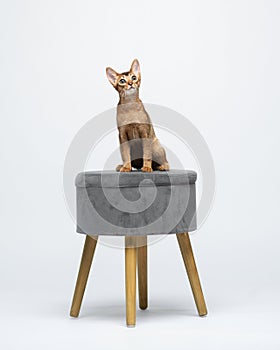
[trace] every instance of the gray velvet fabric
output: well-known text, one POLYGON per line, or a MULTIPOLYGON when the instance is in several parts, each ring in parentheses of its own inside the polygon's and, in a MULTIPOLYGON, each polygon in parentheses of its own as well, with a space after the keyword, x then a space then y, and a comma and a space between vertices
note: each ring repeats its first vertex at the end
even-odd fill
POLYGON ((162 234, 189 232, 196 229, 196 195, 195 184, 197 176, 196 172, 188 170, 171 170, 167 172, 159 172, 145 173, 138 171, 127 173, 121 173, 113 171, 94 171, 79 173, 75 181, 77 197, 77 232, 92 235, 139 235, 162 234))

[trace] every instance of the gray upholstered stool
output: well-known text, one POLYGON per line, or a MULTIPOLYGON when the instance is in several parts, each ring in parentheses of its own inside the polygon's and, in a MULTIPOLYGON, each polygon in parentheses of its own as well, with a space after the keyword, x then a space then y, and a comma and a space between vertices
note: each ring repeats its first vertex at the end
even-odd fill
POLYGON ((147 235, 176 234, 191 286, 198 311, 200 316, 206 315, 207 311, 199 279, 188 233, 196 229, 196 195, 195 184, 197 175, 194 171, 178 170, 171 170, 167 172, 159 172, 145 173, 138 171, 127 173, 120 173, 113 171, 99 171, 85 172, 78 174, 76 178, 77 202, 77 232, 85 234, 86 238, 70 314, 73 318, 78 316, 98 237, 99 235, 125 236, 125 266, 126 288, 126 320, 128 326, 134 326, 136 321, 136 265, 138 265, 138 275, 139 305, 141 309, 146 309, 148 304, 147 299, 147 235))

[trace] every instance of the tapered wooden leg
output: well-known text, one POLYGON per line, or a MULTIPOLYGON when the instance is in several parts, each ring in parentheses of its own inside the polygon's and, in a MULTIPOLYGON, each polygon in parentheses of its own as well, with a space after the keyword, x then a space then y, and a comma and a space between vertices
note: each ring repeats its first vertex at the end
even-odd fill
POLYGON ((128 327, 135 326, 136 322, 136 260, 137 254, 136 241, 136 237, 126 236, 125 239, 125 272, 126 294, 126 322, 128 327))
POLYGON ((140 309, 144 310, 148 307, 147 286, 147 236, 139 236, 137 241, 138 243, 137 253, 138 263, 138 281, 139 301, 139 305, 140 309))
POLYGON ((80 267, 77 279, 71 307, 70 316, 74 317, 78 317, 86 285, 93 258, 97 242, 97 237, 93 238, 87 235, 85 241, 83 252, 81 260, 80 267))
POLYGON ((195 301, 199 315, 203 316, 207 314, 207 310, 202 290, 197 269, 196 266, 190 241, 188 233, 183 233, 181 234, 177 234, 177 238, 188 276, 191 286, 195 301))

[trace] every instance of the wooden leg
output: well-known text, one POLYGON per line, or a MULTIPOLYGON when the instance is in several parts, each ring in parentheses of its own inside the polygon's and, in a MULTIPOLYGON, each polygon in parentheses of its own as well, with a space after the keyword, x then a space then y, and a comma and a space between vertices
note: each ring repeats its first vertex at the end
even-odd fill
POLYGON ((138 281, 139 301, 139 305, 140 309, 144 310, 148 307, 147 286, 147 236, 139 236, 137 241, 138 243, 137 253, 138 261, 138 281))
POLYGON ((126 322, 128 327, 133 327, 136 323, 136 260, 137 254, 136 241, 136 237, 130 236, 125 236, 125 272, 126 294, 126 322))
POLYGON ((74 317, 78 317, 86 285, 93 258, 97 242, 97 237, 93 238, 87 235, 85 241, 83 252, 81 260, 80 267, 78 275, 75 289, 73 297, 71 309, 70 316, 74 317))
POLYGON ((190 241, 188 233, 183 233, 181 234, 177 234, 177 238, 188 276, 191 286, 195 301, 199 315, 203 316, 207 314, 207 310, 202 290, 197 269, 196 266, 190 241))

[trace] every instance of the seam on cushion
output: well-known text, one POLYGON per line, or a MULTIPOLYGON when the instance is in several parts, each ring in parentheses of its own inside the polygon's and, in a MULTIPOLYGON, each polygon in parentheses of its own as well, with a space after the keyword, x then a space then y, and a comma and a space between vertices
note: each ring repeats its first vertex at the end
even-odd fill
POLYGON ((82 186, 76 185, 76 188, 110 188, 114 189, 119 188, 136 188, 147 187, 145 188, 154 187, 171 187, 184 186, 195 185, 195 182, 189 182, 191 183, 173 184, 155 184, 154 186, 150 185, 145 185, 137 186, 132 185, 126 186, 128 185, 122 186, 102 186, 90 185, 82 186))
POLYGON ((168 233, 149 233, 141 234, 141 232, 138 233, 138 232, 132 235, 119 234, 111 233, 102 234, 102 233, 97 234, 97 233, 90 233, 81 232, 76 230, 77 233, 82 234, 90 235, 107 236, 123 236, 121 237, 128 236, 136 236, 140 235, 144 236, 149 235, 166 235, 173 234, 188 233, 192 232, 197 231, 197 228, 193 229, 189 229, 184 231, 172 231, 168 233))

